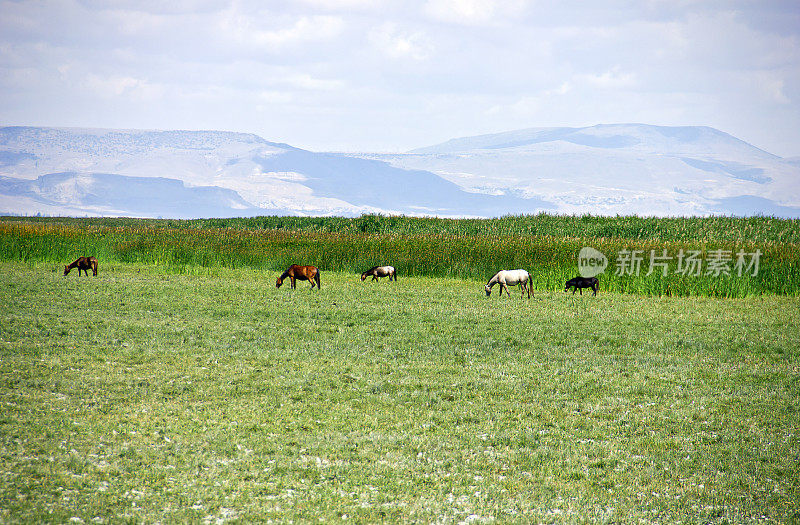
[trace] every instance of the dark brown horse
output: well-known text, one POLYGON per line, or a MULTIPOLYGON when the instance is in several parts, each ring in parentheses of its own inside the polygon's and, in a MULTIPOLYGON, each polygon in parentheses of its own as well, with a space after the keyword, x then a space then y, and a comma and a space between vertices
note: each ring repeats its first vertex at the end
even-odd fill
POLYGON ((396 269, 392 266, 376 266, 371 268, 365 272, 361 274, 361 280, 363 281, 371 275, 374 278, 371 280, 378 280, 379 277, 384 277, 388 276, 390 281, 394 280, 397 281, 396 269))
POLYGON ((317 267, 311 266, 301 266, 292 264, 280 277, 277 278, 276 287, 280 287, 285 279, 289 276, 291 284, 291 289, 296 289, 296 280, 306 280, 311 282, 311 288, 314 288, 315 282, 318 289, 321 289, 320 280, 320 273, 317 267))
POLYGON ((79 276, 81 275, 81 271, 85 272, 87 277, 89 268, 93 271, 93 276, 97 276, 98 272, 98 260, 92 256, 88 257, 82 256, 63 268, 65 277, 70 271, 72 269, 77 267, 79 272, 79 276))

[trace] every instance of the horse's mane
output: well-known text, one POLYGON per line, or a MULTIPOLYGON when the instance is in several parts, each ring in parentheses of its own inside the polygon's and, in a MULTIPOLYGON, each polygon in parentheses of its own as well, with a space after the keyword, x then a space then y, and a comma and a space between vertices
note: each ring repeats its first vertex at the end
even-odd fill
POLYGON ((282 280, 286 278, 289 274, 291 270, 293 265, 292 265, 285 271, 283 273, 279 278, 282 280))

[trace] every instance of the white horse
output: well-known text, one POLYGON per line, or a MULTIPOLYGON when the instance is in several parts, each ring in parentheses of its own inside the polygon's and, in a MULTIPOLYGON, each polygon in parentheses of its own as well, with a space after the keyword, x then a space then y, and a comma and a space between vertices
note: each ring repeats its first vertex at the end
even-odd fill
POLYGON ((395 268, 392 266, 375 266, 366 271, 362 273, 361 280, 363 281, 371 275, 374 278, 371 280, 378 280, 378 277, 384 277, 388 276, 390 281, 397 281, 397 276, 395 268))
POLYGON ((501 298, 504 289, 509 296, 508 286, 513 286, 519 284, 522 290, 522 298, 527 290, 529 299, 532 295, 531 289, 532 281, 530 273, 523 269, 517 269, 515 270, 502 270, 493 276, 485 286, 485 290, 487 297, 491 295, 491 288, 496 284, 500 283, 500 294, 501 298))

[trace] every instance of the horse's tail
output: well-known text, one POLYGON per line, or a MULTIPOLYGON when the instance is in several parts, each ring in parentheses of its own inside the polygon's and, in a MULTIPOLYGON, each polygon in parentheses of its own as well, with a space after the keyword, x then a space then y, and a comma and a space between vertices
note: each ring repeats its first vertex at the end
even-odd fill
POLYGON ((317 269, 314 279, 316 283, 318 290, 321 289, 320 278, 320 271, 317 269))

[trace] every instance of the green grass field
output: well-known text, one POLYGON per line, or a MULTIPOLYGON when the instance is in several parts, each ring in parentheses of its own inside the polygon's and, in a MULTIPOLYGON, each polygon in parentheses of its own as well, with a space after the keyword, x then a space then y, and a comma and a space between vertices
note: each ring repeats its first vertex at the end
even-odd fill
POLYGON ((275 289, 276 271, 261 268, 195 267, 186 275, 152 264, 101 261, 99 277, 61 276, 61 263, 31 260, 0 263, 0 523, 234 522, 402 522, 735 523, 800 521, 800 298, 775 295, 728 299, 607 293, 580 297, 537 287, 534 299, 484 297, 483 280, 400 276, 399 283, 361 283, 356 273, 323 271, 321 291, 275 289))

